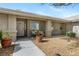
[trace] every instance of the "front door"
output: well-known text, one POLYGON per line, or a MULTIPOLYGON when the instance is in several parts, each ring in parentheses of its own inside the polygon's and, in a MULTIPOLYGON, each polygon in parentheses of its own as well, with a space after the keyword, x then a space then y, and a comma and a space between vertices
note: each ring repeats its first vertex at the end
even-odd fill
POLYGON ((18 20, 17 23, 17 36, 24 36, 24 21, 20 20, 18 20))

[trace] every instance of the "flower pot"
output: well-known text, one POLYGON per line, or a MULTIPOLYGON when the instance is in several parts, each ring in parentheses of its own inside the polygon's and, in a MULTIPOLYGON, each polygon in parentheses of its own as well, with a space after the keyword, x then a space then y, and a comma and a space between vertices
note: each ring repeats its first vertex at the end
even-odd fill
POLYGON ((2 40, 1 41, 2 48, 6 48, 11 46, 12 40, 7 38, 5 38, 2 40))
POLYGON ((41 42, 43 37, 42 35, 36 35, 36 40, 39 42, 41 42))

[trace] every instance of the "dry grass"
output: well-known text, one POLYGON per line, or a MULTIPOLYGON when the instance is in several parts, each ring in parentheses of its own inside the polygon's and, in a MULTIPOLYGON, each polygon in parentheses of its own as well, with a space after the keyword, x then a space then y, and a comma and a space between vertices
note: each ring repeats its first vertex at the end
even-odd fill
POLYGON ((58 55, 65 56, 79 56, 79 44, 78 46, 79 42, 78 44, 77 40, 72 40, 68 41, 66 37, 55 37, 51 38, 46 38, 42 39, 47 41, 43 42, 39 42, 35 40, 33 41, 44 53, 48 56, 54 56, 58 55))

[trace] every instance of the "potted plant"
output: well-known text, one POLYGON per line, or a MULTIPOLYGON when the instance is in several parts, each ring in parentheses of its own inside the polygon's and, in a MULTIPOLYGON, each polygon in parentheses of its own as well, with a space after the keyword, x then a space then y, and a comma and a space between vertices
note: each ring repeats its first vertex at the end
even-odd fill
POLYGON ((37 30, 36 33, 36 40, 39 42, 41 42, 43 37, 43 32, 39 30, 37 30))
POLYGON ((31 32, 31 36, 34 37, 36 37, 36 30, 32 30, 31 32))
POLYGON ((2 35, 1 38, 1 42, 2 48, 6 48, 11 46, 12 41, 10 37, 8 32, 4 33, 0 32, 1 34, 0 35, 2 35), (4 37, 3 38, 3 36, 4 36, 4 37))

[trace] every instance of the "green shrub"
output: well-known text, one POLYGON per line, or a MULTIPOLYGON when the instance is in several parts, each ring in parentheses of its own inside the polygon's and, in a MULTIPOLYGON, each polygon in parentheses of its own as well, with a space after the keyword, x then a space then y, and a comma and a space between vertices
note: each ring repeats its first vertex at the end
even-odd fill
POLYGON ((72 32, 68 32, 67 31, 66 36, 73 37, 77 36, 76 35, 76 33, 72 32))

